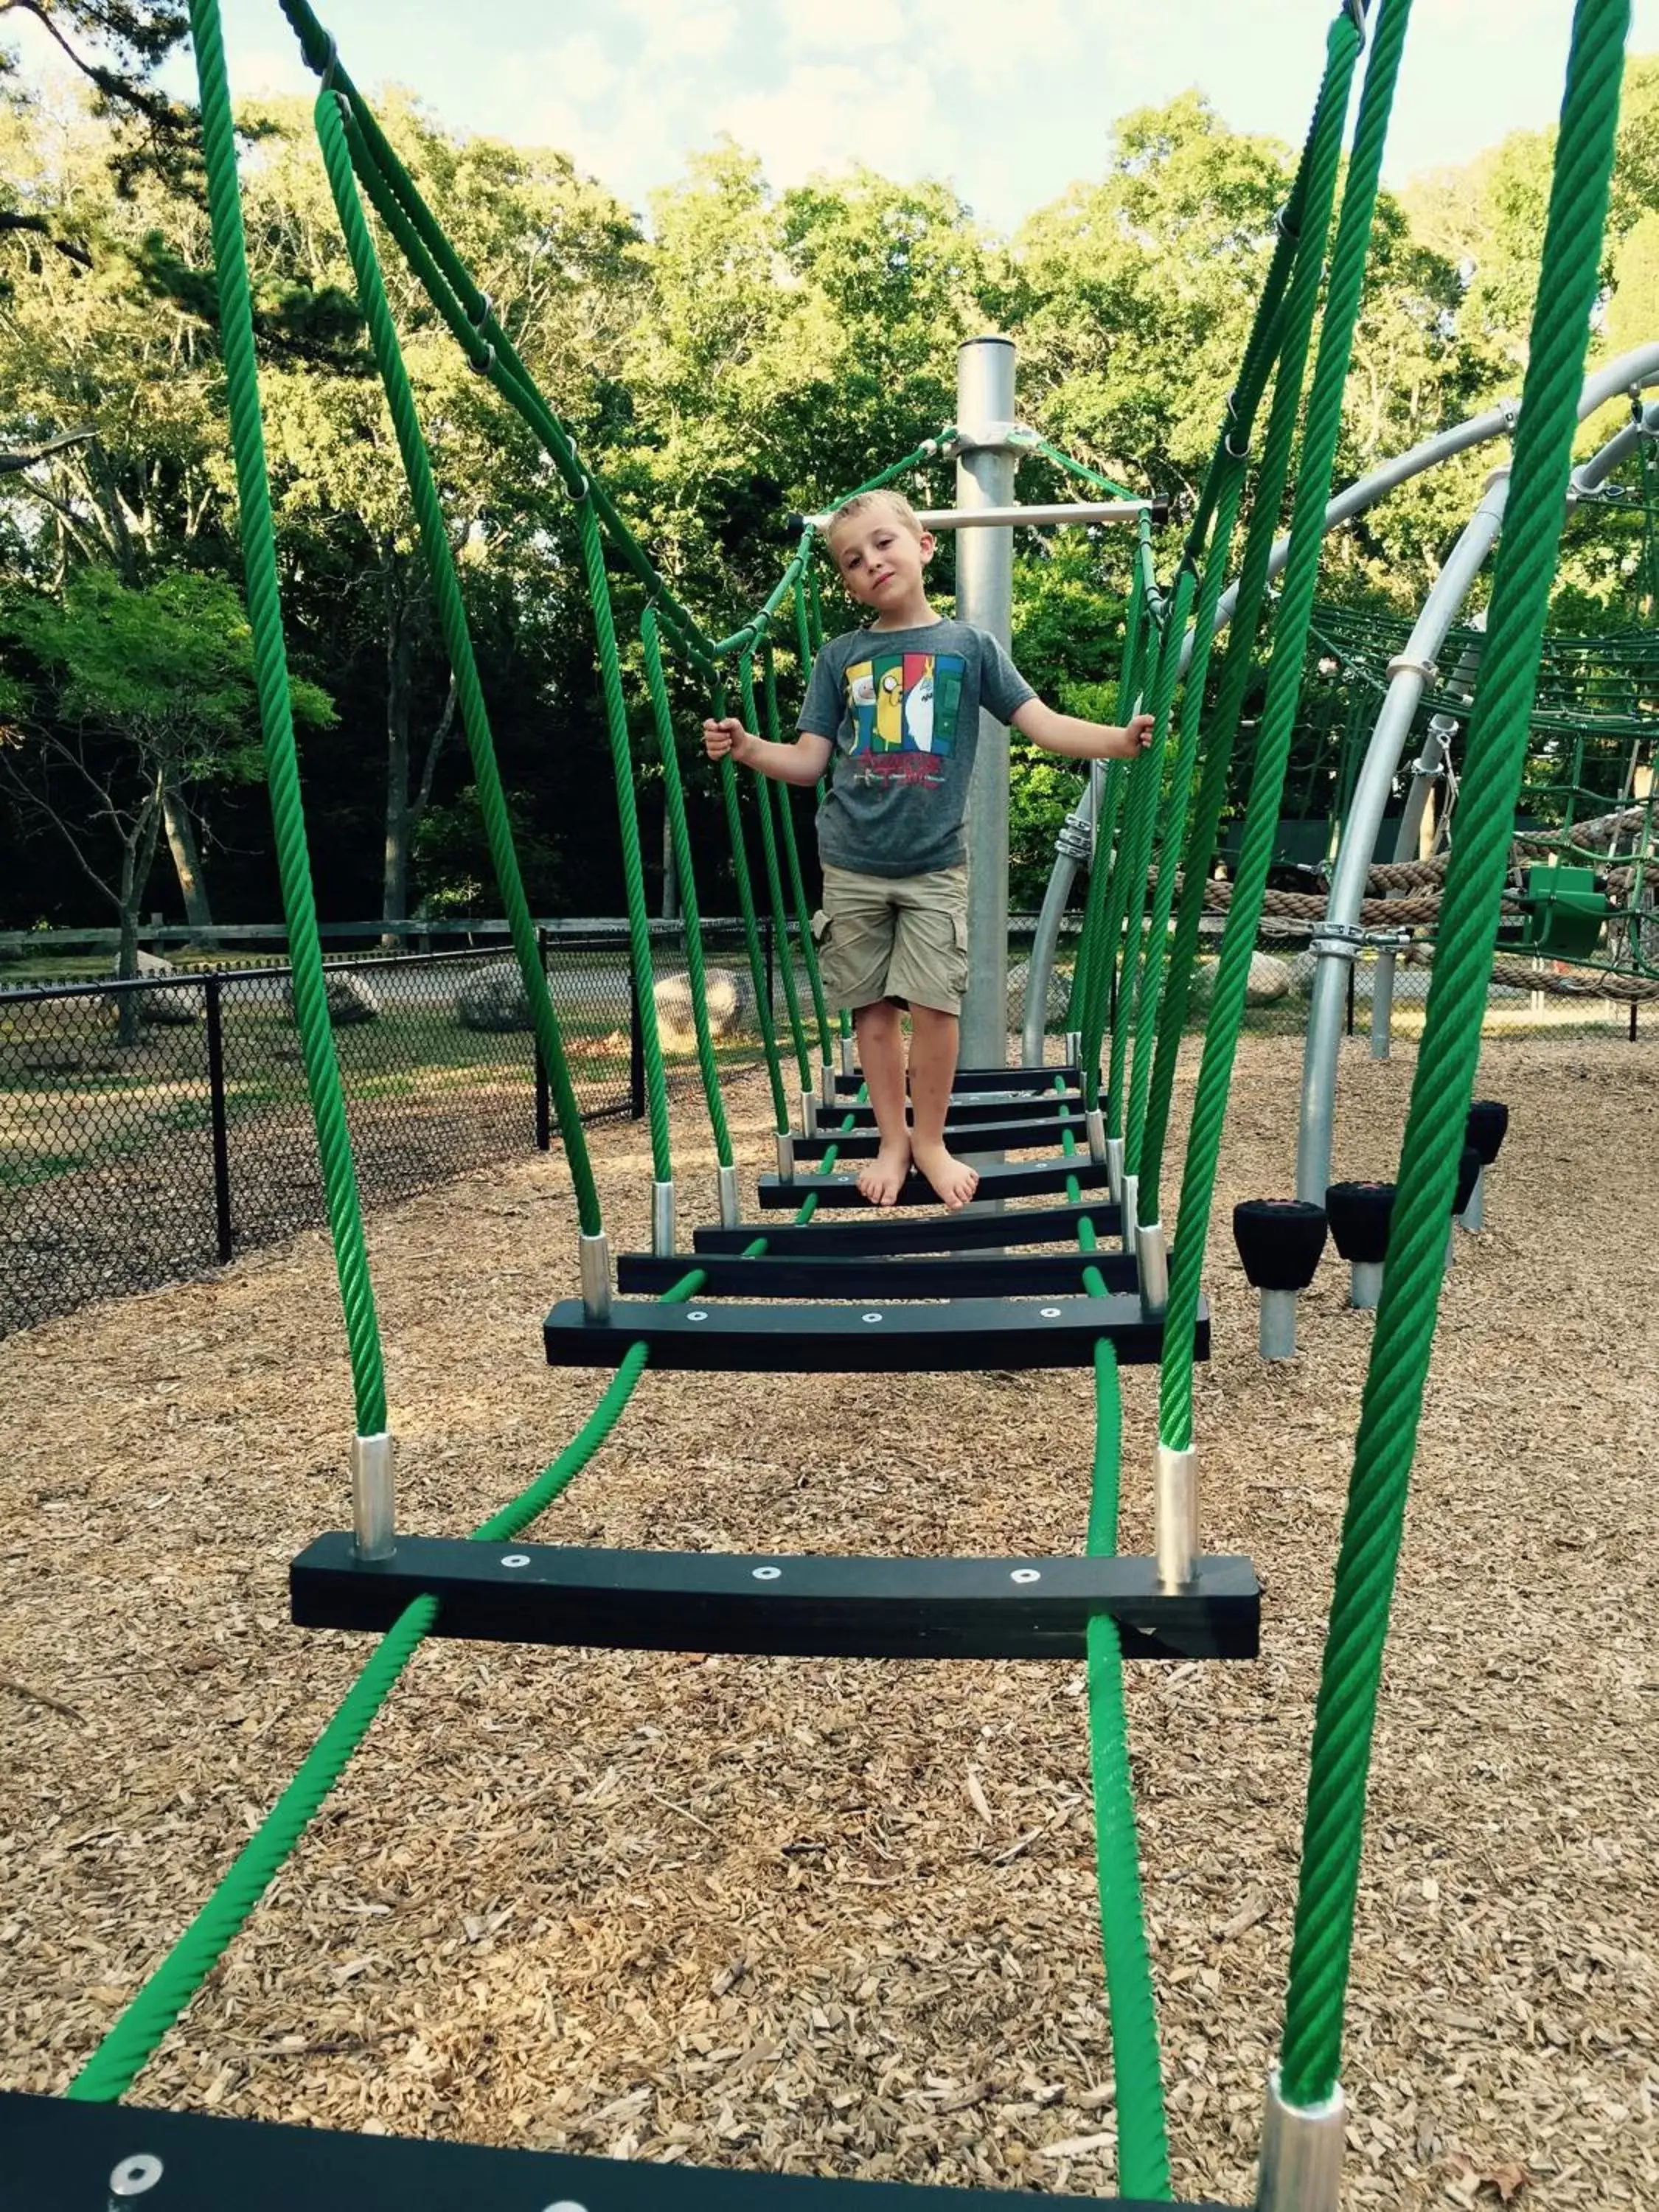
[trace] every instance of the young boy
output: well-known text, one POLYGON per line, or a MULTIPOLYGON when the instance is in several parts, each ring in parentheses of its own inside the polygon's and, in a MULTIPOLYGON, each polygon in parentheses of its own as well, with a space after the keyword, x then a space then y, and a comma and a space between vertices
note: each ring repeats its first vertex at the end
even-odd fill
POLYGON ((981 705, 1045 750, 1071 759, 1132 757, 1151 742, 1152 717, 1139 714, 1123 729, 1061 714, 1042 704, 989 635, 933 612, 923 586, 934 542, 902 495, 879 490, 854 496, 838 509, 826 529, 830 551, 849 596, 876 612, 869 626, 825 643, 816 659, 793 744, 769 744, 732 717, 704 722, 705 750, 789 784, 812 786, 835 760, 834 782, 817 817, 824 905, 813 924, 828 997, 853 1012, 861 1065, 880 1136, 879 1152, 858 1176, 861 1194, 876 1206, 893 1206, 912 1162, 947 1208, 959 1209, 973 1198, 978 1176, 947 1150, 943 1132, 957 1060, 960 1009, 968 973, 968 889, 964 823, 981 705), (911 1015, 908 1122, 901 1007, 911 1015))

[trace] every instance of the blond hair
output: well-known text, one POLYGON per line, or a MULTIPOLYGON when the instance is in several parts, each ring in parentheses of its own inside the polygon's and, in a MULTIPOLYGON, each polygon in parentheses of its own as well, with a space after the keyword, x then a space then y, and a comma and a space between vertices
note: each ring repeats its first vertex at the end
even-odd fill
POLYGON ((835 533, 844 525, 878 510, 890 513, 897 523, 919 539, 925 532, 912 504, 899 492, 884 489, 854 494, 832 513, 823 526, 823 536, 832 545, 835 533))

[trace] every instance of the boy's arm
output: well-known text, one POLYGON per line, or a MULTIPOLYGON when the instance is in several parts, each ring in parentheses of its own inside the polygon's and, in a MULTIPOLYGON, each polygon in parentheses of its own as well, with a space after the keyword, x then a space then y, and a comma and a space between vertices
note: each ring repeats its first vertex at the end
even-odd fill
POLYGON ((728 755, 733 760, 776 781, 805 787, 815 784, 828 769, 835 750, 832 739, 812 732, 802 732, 794 741, 767 742, 747 730, 737 717, 704 720, 703 734, 706 753, 714 761, 728 755))
POLYGON ((1012 716, 1012 726, 1041 749, 1062 757, 1075 759, 1133 759, 1151 744, 1154 726, 1152 714, 1136 714, 1126 727, 1097 723, 1056 712, 1039 699, 1029 699, 1012 716))

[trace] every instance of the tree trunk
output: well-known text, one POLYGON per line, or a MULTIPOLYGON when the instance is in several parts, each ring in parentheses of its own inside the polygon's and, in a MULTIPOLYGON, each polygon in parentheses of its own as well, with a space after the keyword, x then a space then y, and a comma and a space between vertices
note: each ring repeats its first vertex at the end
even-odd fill
MULTIPOLYGON (((147 889, 159 835, 161 808, 161 779, 159 775, 130 836, 124 841, 118 892, 119 939, 117 971, 118 980, 130 980, 137 975, 137 957, 141 907, 147 889)), ((123 1046, 136 1043, 139 1034, 139 994, 129 990, 118 994, 118 1040, 123 1046)))
POLYGON ((200 946, 212 948, 216 941, 204 866, 188 804, 175 778, 169 773, 162 785, 162 810, 166 833, 185 907, 186 921, 200 946))
MULTIPOLYGON (((409 802, 410 730, 412 644, 407 606, 400 591, 401 565, 398 556, 388 548, 386 575, 386 766, 382 916, 385 922, 400 922, 407 919, 410 826, 409 802)), ((388 933, 383 941, 390 949, 398 942, 396 933, 388 933)))

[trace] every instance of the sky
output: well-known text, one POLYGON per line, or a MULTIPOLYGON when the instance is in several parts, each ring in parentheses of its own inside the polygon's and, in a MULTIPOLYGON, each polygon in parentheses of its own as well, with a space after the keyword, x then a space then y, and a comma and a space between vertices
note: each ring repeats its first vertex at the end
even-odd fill
MULTIPOLYGON (((1197 87, 1232 128, 1300 143, 1318 80, 1331 7, 1321 0, 598 0, 535 5, 526 0, 315 0, 352 76, 369 94, 390 81, 410 88, 450 127, 564 149, 635 210, 723 132, 759 155, 775 188, 860 161, 898 180, 940 177, 992 228, 1006 233, 1076 181, 1101 173, 1112 118, 1197 87)), ((1384 178, 1396 187, 1425 169, 1463 161, 1515 129, 1545 127, 1559 112, 1571 12, 1569 0, 1416 0, 1396 100, 1384 178)), ((233 92, 315 90, 276 0, 222 0, 233 92)), ((7 27, 32 73, 55 51, 30 18, 13 16, 7 27)), ((1633 0, 1632 52, 1659 50, 1659 0, 1633 0)))

